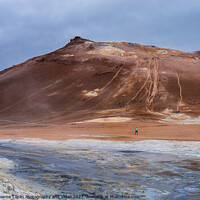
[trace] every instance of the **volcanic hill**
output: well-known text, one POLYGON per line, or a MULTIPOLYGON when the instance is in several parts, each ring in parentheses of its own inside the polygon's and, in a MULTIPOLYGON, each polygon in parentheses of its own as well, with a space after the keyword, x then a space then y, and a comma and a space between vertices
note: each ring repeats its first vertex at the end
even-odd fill
POLYGON ((158 47, 125 42, 96 42, 84 39, 80 37, 75 37, 66 46, 51 53, 29 59, 25 62, 7 69, 0 72, 0 114, 1 124, 6 123, 17 123, 33 121, 40 123, 48 123, 50 122, 61 123, 86 120, 105 117, 129 117, 136 120, 156 120, 171 116, 180 117, 198 118, 200 115, 200 55, 182 52, 170 49, 158 48, 158 47))

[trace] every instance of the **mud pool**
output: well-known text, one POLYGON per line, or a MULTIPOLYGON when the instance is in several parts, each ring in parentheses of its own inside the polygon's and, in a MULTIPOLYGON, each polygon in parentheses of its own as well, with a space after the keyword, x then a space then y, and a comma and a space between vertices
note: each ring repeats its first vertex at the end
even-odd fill
POLYGON ((200 195, 200 142, 157 141, 153 141, 117 142, 94 140, 74 140, 63 142, 54 142, 39 140, 27 139, 23 141, 11 140, 0 140, 0 196, 13 195, 72 195, 87 195, 94 199, 107 199, 117 197, 136 199, 197 199, 200 195))

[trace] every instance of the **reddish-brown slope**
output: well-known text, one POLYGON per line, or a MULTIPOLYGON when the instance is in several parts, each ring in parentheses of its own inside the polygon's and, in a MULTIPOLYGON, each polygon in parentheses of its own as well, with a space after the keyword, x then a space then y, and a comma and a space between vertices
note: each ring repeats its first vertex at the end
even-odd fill
POLYGON ((77 37, 64 47, 52 53, 34 58, 6 70, 0 72, 0 118, 6 120, 25 120, 23 121, 33 120, 45 122, 56 121, 72 121, 106 115, 127 115, 132 116, 136 114, 144 118, 153 112, 161 112, 167 109, 171 112, 180 112, 198 116, 200 113, 200 57, 196 55, 168 49, 163 49, 156 47, 123 42, 118 43, 112 42, 94 42, 77 37))

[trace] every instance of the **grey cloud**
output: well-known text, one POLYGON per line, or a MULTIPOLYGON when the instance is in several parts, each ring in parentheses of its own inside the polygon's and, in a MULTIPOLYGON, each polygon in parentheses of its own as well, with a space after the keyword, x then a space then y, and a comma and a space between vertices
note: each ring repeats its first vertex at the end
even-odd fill
POLYGON ((200 32, 200 1, 196 0, 165 0, 107 0, 60 0, 56 1, 52 0, 0 0, 0 48, 1 52, 0 57, 0 69, 3 69, 32 57, 50 52, 65 45, 71 38, 77 35, 97 41, 126 41, 146 44, 150 44, 162 47, 171 48, 186 51, 191 51, 200 50, 200 42, 199 38, 200 32))

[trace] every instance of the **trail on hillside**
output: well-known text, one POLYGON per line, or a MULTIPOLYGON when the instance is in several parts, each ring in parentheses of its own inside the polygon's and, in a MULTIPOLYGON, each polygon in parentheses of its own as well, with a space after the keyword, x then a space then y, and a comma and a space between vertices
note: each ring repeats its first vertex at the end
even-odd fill
MULTIPOLYGON (((117 87, 115 87, 115 89, 109 94, 107 98, 106 98, 101 102, 100 102, 96 105, 93 107, 92 108, 92 109, 103 103, 107 100, 113 95, 117 93, 115 92, 118 92, 120 86, 123 82, 123 85, 125 85, 125 88, 123 89, 126 89, 127 85, 132 78, 135 72, 138 68, 140 64, 140 58, 139 58, 137 59, 136 60, 136 64, 134 68, 133 70, 132 68, 132 71, 129 76, 124 79, 126 80, 123 80, 119 83, 117 87)), ((128 105, 130 101, 126 103, 126 106, 128 106, 128 105)))
POLYGON ((152 59, 150 59, 147 66, 148 66, 147 75, 146 79, 143 85, 142 86, 135 95, 135 96, 131 98, 131 101, 133 101, 138 95, 140 93, 147 83, 150 77, 150 72, 151 74, 150 69, 151 71, 150 66, 152 62, 152 59))
POLYGON ((177 78, 177 82, 179 89, 180 100, 179 101, 177 105, 177 111, 180 111, 180 106, 182 102, 183 98, 182 91, 182 87, 180 82, 180 78, 178 74, 174 65, 168 62, 167 62, 170 66, 172 70, 175 74, 177 78))
POLYGON ((107 86, 113 82, 113 81, 118 75, 125 65, 126 64, 125 60, 123 64, 117 72, 109 82, 99 90, 102 91, 103 91, 107 86))
POLYGON ((146 100, 147 107, 145 108, 148 110, 149 110, 148 106, 152 105, 153 102, 156 95, 158 91, 158 84, 159 78, 158 74, 159 66, 157 59, 158 58, 154 58, 151 60, 155 61, 153 63, 153 80, 151 79, 150 87, 149 89, 148 96, 146 100), (150 91, 152 87, 152 92, 150 92, 150 91))

